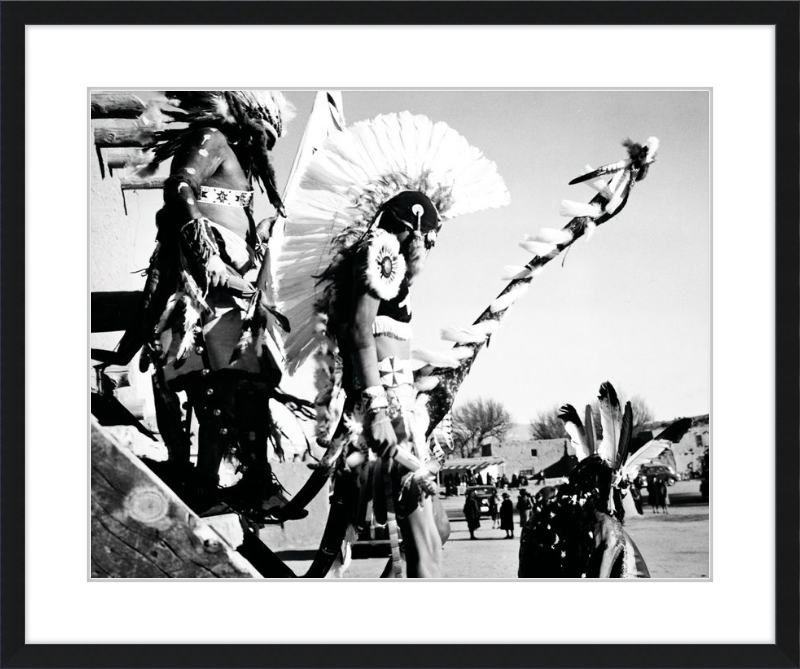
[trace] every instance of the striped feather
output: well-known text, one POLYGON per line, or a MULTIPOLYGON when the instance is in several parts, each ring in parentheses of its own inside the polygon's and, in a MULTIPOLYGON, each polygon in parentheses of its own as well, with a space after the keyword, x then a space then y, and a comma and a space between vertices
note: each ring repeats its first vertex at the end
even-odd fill
POLYGON ((584 426, 587 443, 591 455, 597 453, 595 419, 591 405, 587 405, 585 409, 585 417, 584 426))
POLYGON ((617 394, 610 382, 605 382, 601 385, 598 397, 601 423, 603 434, 601 442, 598 449, 598 453, 609 465, 613 465, 615 461, 621 428, 622 415, 617 394))

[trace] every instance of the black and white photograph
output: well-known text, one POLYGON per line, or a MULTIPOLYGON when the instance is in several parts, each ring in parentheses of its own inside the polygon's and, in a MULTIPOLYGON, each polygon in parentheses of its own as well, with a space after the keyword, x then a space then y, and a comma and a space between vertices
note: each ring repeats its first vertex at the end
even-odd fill
POLYGON ((184 89, 123 88, 89 91, 89 233, 91 453, 89 579, 625 579, 710 580, 714 469, 711 424, 711 90, 699 88, 553 89, 184 89))

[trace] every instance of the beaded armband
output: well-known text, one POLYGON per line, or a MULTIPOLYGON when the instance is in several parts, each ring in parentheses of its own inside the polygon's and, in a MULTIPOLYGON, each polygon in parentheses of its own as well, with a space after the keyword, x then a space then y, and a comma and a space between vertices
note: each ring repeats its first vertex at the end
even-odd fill
POLYGON ((381 386, 372 386, 362 390, 362 397, 365 407, 365 411, 369 414, 374 414, 381 410, 387 409, 389 405, 388 398, 385 389, 381 386))

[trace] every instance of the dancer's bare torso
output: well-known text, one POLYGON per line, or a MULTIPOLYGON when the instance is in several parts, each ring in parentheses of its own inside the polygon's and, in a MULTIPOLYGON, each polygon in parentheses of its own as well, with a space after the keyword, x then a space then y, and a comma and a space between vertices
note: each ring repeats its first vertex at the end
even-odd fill
MULTIPOLYGON (((176 155, 172 167, 173 173, 192 170, 204 176, 200 185, 239 191, 251 191, 250 182, 223 132, 208 129, 200 131, 197 143, 183 155, 176 155), (206 136, 211 138, 203 143, 206 136)), ((228 229, 244 239, 249 229, 249 220, 244 207, 215 204, 200 200, 195 203, 201 215, 228 229)))

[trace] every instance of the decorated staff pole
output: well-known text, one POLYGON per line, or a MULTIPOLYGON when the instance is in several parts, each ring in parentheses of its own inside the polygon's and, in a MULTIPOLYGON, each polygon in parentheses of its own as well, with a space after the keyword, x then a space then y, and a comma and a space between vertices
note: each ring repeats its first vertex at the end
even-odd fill
POLYGON ((450 351, 451 359, 443 364, 435 359, 443 356, 428 356, 423 352, 415 352, 419 358, 430 363, 430 380, 420 379, 422 388, 430 387, 428 405, 430 418, 428 436, 452 408, 456 394, 471 368, 478 354, 487 343, 512 305, 527 291, 534 277, 550 262, 582 236, 592 234, 596 226, 604 224, 622 211, 636 182, 643 180, 656 156, 658 140, 651 136, 643 146, 629 141, 624 142, 629 154, 627 159, 601 167, 572 180, 570 184, 585 182, 598 192, 587 205, 566 201, 562 204, 562 214, 574 216, 563 229, 543 229, 535 236, 527 238, 519 245, 535 254, 525 267, 507 267, 504 277, 511 279, 506 287, 469 327, 464 329, 448 328, 442 331, 442 339, 455 342, 455 347, 450 351), (606 184, 603 175, 614 174, 610 182, 606 184))

